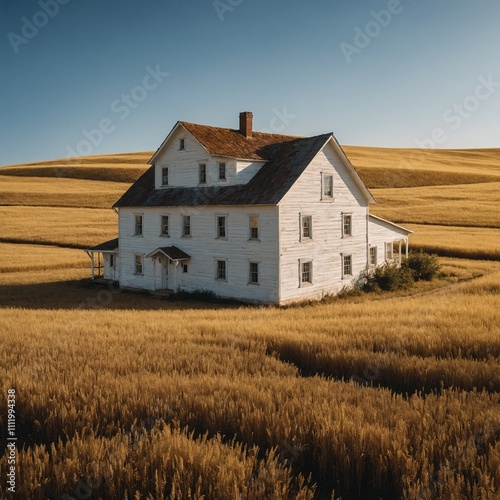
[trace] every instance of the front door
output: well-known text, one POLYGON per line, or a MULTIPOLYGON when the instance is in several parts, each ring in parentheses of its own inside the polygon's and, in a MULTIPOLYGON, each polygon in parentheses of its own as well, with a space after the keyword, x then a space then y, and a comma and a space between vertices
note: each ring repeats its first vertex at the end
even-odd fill
POLYGON ((162 258, 161 261, 162 284, 162 289, 168 289, 169 287, 169 259, 165 258, 162 258))

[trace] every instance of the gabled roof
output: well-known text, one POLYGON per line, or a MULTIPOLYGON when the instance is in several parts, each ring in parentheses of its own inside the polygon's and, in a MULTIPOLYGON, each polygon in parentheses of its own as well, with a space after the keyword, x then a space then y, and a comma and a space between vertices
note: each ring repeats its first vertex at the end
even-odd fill
POLYGON ((251 136, 247 137, 238 130, 195 124, 187 122, 179 121, 155 153, 148 163, 153 164, 173 133, 181 127, 188 131, 207 151, 210 155, 219 156, 227 156, 242 159, 269 160, 269 154, 268 147, 273 145, 298 139, 300 137, 258 132, 252 132, 251 136))
POLYGON ((412 234, 415 232, 404 227, 382 218, 372 214, 369 214, 369 218, 372 222, 387 226, 391 229, 399 230, 399 232, 402 232, 408 234, 412 234))
POLYGON ((232 205, 277 205, 318 153, 333 136, 332 134, 325 134, 309 138, 296 138, 282 142, 265 146, 260 149, 261 153, 270 159, 247 184, 243 185, 183 188, 173 187, 165 189, 155 189, 154 166, 150 167, 129 189, 116 203, 114 207, 169 206, 232 205))
POLYGON ((102 243, 93 247, 87 249, 88 251, 109 252, 113 252, 118 251, 118 246, 119 248, 118 242, 119 242, 118 238, 116 238, 102 243))
POLYGON ((162 254, 167 257, 173 261, 187 260, 192 257, 177 247, 175 246, 169 246, 167 247, 159 247, 147 255, 145 256, 148 258, 153 257, 159 254, 162 254))

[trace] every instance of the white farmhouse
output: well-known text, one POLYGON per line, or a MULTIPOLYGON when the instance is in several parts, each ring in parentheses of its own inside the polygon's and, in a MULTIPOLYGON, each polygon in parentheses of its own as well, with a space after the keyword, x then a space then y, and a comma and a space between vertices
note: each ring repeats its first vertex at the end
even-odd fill
POLYGON ((256 132, 252 131, 252 112, 240 113, 240 128, 236 130, 178 122, 150 160, 150 167, 115 204, 119 217, 119 238, 88 249, 94 264, 94 253, 103 258, 104 278, 116 280, 125 288, 180 291, 209 290, 220 296, 258 303, 281 304, 333 294, 355 283, 362 272, 389 261, 399 262, 402 254, 407 253, 409 230, 369 214, 369 204, 375 201, 332 133, 306 138, 256 132))

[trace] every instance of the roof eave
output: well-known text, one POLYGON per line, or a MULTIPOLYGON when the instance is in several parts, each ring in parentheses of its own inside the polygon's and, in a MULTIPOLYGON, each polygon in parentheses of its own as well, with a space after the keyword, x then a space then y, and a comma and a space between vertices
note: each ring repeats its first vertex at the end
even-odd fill
POLYGON ((359 175, 355 167, 350 161, 342 147, 338 141, 332 133, 331 138, 333 140, 334 146, 341 153, 340 156, 350 171, 358 187, 362 192, 367 200, 368 204, 378 204, 369 189, 363 181, 359 175))
POLYGON ((177 122, 172 129, 160 146, 153 155, 148 161, 148 164, 152 165, 156 162, 157 158, 164 148, 164 147, 168 142, 174 133, 181 127, 195 139, 200 145, 209 155, 211 154, 203 144, 187 129, 181 121, 177 121, 177 122))

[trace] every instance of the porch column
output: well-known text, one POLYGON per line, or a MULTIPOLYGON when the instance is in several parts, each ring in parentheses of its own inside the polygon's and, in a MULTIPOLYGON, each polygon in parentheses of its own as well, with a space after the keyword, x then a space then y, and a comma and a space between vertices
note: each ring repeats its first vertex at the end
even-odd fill
POLYGON ((402 261, 402 241, 400 238, 399 243, 399 264, 401 267, 402 261))

